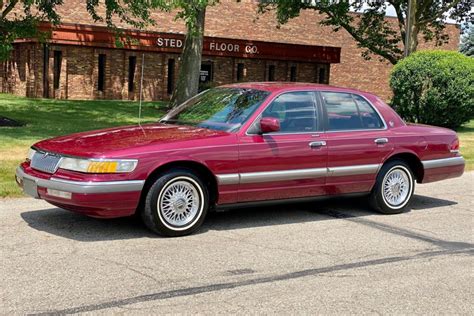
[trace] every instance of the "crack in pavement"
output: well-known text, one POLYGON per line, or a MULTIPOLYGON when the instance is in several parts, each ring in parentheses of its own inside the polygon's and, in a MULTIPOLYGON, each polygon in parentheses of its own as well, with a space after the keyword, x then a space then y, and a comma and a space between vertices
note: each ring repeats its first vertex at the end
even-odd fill
POLYGON ((440 256, 453 255, 474 255, 474 247, 470 246, 462 249, 450 250, 448 249, 418 253, 410 256, 396 256, 349 263, 325 267, 308 269, 294 272, 271 276, 232 282, 212 284, 153 293, 100 303, 80 306, 57 310, 53 310, 28 314, 31 315, 61 315, 90 312, 129 305, 139 303, 193 295, 220 291, 242 287, 296 279, 306 277, 315 276, 327 273, 381 265, 406 261, 424 259, 429 259, 440 256))
POLYGON ((416 240, 429 243, 441 248, 449 250, 456 250, 463 249, 474 248, 474 244, 466 242, 448 241, 433 237, 429 236, 406 229, 393 226, 370 220, 365 219, 360 217, 336 210, 324 210, 317 213, 329 216, 335 218, 346 220, 373 228, 392 234, 416 240))

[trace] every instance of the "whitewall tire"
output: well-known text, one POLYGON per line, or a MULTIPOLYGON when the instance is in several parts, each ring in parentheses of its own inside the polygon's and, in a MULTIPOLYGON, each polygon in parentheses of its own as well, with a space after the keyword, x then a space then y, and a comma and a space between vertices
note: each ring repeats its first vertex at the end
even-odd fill
POLYGON ((146 196, 144 208, 142 212, 142 218, 146 226, 160 235, 172 237, 187 235, 197 230, 203 222, 206 216, 209 205, 209 194, 207 188, 197 175, 193 171, 186 169, 174 169, 165 173, 158 178, 150 188, 146 196))
POLYGON ((371 193, 370 200, 372 207, 377 211, 386 214, 396 214, 404 212, 408 207, 413 195, 415 186, 415 179, 413 173, 408 165, 403 160, 392 160, 383 165, 379 173, 378 173, 375 185, 371 193))

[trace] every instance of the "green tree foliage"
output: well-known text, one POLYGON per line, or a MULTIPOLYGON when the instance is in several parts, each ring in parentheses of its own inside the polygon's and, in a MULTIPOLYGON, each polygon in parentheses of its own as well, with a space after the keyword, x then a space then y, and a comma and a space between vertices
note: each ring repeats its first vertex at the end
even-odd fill
MULTIPOLYGON (((116 26, 115 21, 124 22, 137 29, 143 29, 149 25, 153 25, 160 22, 153 20, 151 13, 155 10, 169 11, 176 10, 176 19, 183 20, 187 28, 187 34, 181 60, 180 70, 175 91, 173 95, 172 104, 180 104, 197 93, 203 43, 205 12, 207 7, 216 4, 219 0, 108 0, 104 1, 98 0, 85 0, 84 4, 86 9, 93 21, 104 23, 116 34, 116 45, 120 47, 124 44, 121 39, 131 40, 123 36, 123 32, 116 26)), ((58 26, 61 17, 57 13, 57 7, 65 5, 63 0, 14 0, 6 1, 0 0, 0 61, 8 59, 15 40, 22 38, 37 38, 44 41, 49 34, 39 31, 38 26, 40 22, 48 22, 58 26)))
POLYGON ((474 24, 471 24, 470 26, 461 39, 460 52, 468 56, 473 57, 474 57, 474 24))
MULTIPOLYGON (((39 31, 38 26, 40 22, 49 22, 55 25, 60 24, 60 18, 56 9, 64 4, 64 0, 12 0, 8 1, 0 0, 0 60, 8 59, 10 52, 13 48, 12 44, 16 39, 23 38, 38 38, 41 40, 46 39, 49 34, 39 31)), ((150 16, 150 12, 155 9, 170 10, 175 7, 175 1, 169 0, 108 0, 104 1, 96 0, 86 0, 83 2, 85 7, 94 21, 106 23, 108 27, 118 30, 115 26, 114 21, 118 20, 140 29, 145 27, 146 25, 155 23, 150 16), (102 14, 98 13, 100 7, 102 14)))
MULTIPOLYGON (((290 19, 298 16, 302 10, 315 10, 323 15, 322 25, 331 26, 336 32, 342 29, 346 30, 363 50, 363 57, 369 59, 374 55, 393 64, 397 63, 404 55, 404 42, 408 0, 368 1, 364 0, 344 1, 322 0, 266 0, 261 3, 261 11, 276 10, 277 18, 280 23, 285 23, 290 19), (391 24, 385 17, 389 4, 395 9, 397 19, 395 25, 391 24), (364 14, 354 14, 354 11, 364 14)), ((444 30, 446 25, 445 21, 447 16, 460 22, 474 18, 471 9, 471 0, 414 0, 412 15, 414 22, 409 31, 411 35, 411 40, 407 47, 409 52, 416 51, 419 37, 429 41, 433 40, 438 45, 447 41, 448 37, 444 30)))
POLYGON ((467 122, 474 117, 474 59, 457 52, 433 50, 435 51, 419 51, 402 60, 393 67, 390 81, 390 85, 394 93, 391 106, 407 121, 442 126, 450 128, 456 128, 467 122))

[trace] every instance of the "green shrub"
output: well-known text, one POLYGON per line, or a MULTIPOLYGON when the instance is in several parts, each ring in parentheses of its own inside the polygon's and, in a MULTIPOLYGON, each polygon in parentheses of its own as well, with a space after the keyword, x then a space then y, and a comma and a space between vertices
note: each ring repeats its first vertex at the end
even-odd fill
POLYGON ((474 59, 457 52, 433 50, 435 51, 419 51, 402 60, 394 66, 390 80, 390 85, 394 93, 391 105, 406 121, 420 123, 429 124, 451 128, 456 128, 467 122, 474 117, 474 59))

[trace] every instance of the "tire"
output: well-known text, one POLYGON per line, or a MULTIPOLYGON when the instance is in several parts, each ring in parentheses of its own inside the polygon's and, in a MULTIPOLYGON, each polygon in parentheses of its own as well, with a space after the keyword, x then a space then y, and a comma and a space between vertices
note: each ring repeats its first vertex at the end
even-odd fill
POLYGON ((371 206, 377 211, 384 214, 398 214, 407 210, 413 195, 415 186, 414 175, 407 163, 401 160, 394 160, 388 162, 383 165, 377 176, 375 185, 369 198, 371 206))
POLYGON ((173 169, 160 176, 152 185, 146 195, 144 207, 141 213, 142 220, 146 226, 154 232, 162 236, 173 237, 188 235, 196 231, 202 224, 208 211, 209 205, 209 195, 207 187, 193 171, 186 169, 173 169))

